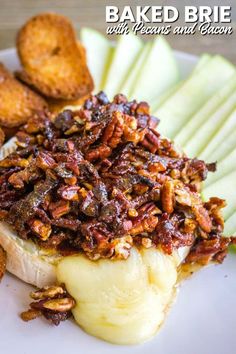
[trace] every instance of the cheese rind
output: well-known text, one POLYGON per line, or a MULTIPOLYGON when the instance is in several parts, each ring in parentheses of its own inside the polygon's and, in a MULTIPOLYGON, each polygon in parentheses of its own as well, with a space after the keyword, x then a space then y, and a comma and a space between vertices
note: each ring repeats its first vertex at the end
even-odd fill
POLYGON ((50 255, 39 249, 39 247, 31 241, 27 240, 23 240, 19 238, 9 226, 5 223, 1 222, 0 225, 0 244, 7 253, 7 260, 6 269, 11 273, 19 278, 25 282, 36 286, 40 288, 47 285, 56 284, 56 267, 55 265, 60 258, 59 255, 50 255))

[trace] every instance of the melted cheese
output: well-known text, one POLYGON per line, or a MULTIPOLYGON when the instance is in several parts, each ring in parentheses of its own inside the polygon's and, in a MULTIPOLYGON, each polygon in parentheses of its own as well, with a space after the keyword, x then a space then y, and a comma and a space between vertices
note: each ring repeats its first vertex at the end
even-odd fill
POLYGON ((113 261, 109 260, 104 260, 92 261, 82 255, 65 257, 57 266, 57 275, 58 281, 65 284, 68 291, 76 300, 76 306, 72 312, 76 321, 85 331, 95 336, 110 342, 120 344, 130 344, 139 343, 145 341, 154 335, 157 331, 164 319, 166 308, 171 303, 177 278, 177 268, 182 258, 177 254, 169 256, 158 250, 154 249, 143 249, 141 252, 133 247, 130 257, 126 260, 113 261))

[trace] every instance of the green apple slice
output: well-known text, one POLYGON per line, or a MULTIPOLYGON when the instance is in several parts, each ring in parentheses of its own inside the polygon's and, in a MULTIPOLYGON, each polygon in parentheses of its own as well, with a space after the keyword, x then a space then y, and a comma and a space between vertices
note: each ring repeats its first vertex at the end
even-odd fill
POLYGON ((183 83, 183 81, 181 81, 171 87, 152 102, 150 104, 151 108, 151 112, 156 112, 159 107, 170 97, 180 88, 183 83))
POLYGON ((204 68, 205 65, 209 62, 212 57, 212 56, 206 53, 202 54, 197 63, 192 72, 192 74, 196 73, 197 71, 203 68, 204 68))
POLYGON ((236 210, 227 220, 225 223, 224 231, 224 235, 227 236, 236 236, 236 210))
POLYGON ((101 33, 90 28, 82 28, 80 32, 80 38, 82 42, 85 47, 86 51, 88 66, 91 72, 94 82, 95 87, 93 91, 97 92, 101 89, 104 77, 106 73, 106 69, 108 66, 112 53, 112 47, 111 42, 104 37, 101 33))
POLYGON ((136 78, 138 75, 143 66, 146 59, 151 49, 153 43, 150 41, 146 43, 143 49, 139 55, 134 65, 127 78, 123 84, 120 89, 120 92, 127 96, 128 99, 130 99, 130 94, 134 86, 136 78))
POLYGON ((214 150, 220 146, 222 142, 226 139, 228 139, 229 134, 233 131, 234 131, 236 135, 236 106, 234 110, 232 113, 231 113, 219 130, 215 135, 212 140, 209 141, 209 142, 204 149, 199 155, 199 159, 200 158, 207 161, 212 161, 211 153, 215 151, 214 150))
POLYGON ((235 194, 236 186, 236 170, 234 170, 234 171, 220 179, 214 183, 207 187, 203 189, 202 195, 205 201, 206 200, 207 200, 211 197, 217 196, 218 197, 226 200, 227 201, 227 205, 223 210, 223 215, 225 220, 226 220, 235 212, 236 208, 236 192, 235 194))
POLYGON ((120 89, 133 66, 134 63, 141 51, 144 45, 142 41, 138 37, 131 33, 127 35, 122 36, 118 39, 114 53, 112 59, 112 61, 108 70, 103 89, 106 93, 109 98, 112 99, 114 95, 120 92, 120 89))
MULTIPOLYGON (((154 112, 172 95, 180 88, 183 83, 183 81, 180 81, 165 92, 152 102, 150 102, 151 107, 151 111, 154 112)), ((191 74, 191 75, 195 74, 198 70, 202 69, 210 59, 211 57, 211 56, 207 54, 203 54, 200 58, 198 62, 194 68, 191 74)))
POLYGON ((236 107, 236 91, 228 97, 228 99, 218 108, 219 109, 207 118, 203 114, 203 117, 207 120, 195 130, 195 134, 191 135, 186 145, 184 145, 184 151, 190 156, 194 157, 199 155, 200 153, 214 137, 215 134, 220 133, 221 127, 224 123, 227 118, 230 114, 236 107))
POLYGON ((215 56, 210 60, 202 70, 196 72, 195 75, 191 75, 179 89, 154 113, 161 119, 159 126, 159 131, 165 136, 172 139, 177 135, 187 122, 209 99, 217 90, 224 85, 235 72, 235 67, 225 59, 219 56, 215 56))
POLYGON ((218 163, 226 157, 224 156, 228 156, 236 146, 236 131, 234 130, 232 130, 227 137, 227 139, 225 139, 222 141, 221 141, 220 145, 213 150, 210 155, 211 161, 217 161, 218 163))
MULTIPOLYGON (((226 82, 223 87, 219 89, 199 111, 195 114, 193 116, 180 131, 175 138, 175 142, 181 146, 188 148, 191 144, 194 137, 198 131, 199 127, 204 127, 204 123, 210 118, 207 118, 219 109, 219 108, 228 97, 232 93, 236 86, 236 75, 234 75, 233 78, 226 82)), ((196 141, 196 146, 197 144, 200 150, 200 142, 196 141)), ((193 150, 193 154, 197 154, 193 150)), ((209 135, 211 134, 209 131, 209 135)))
POLYGON ((166 40, 162 37, 158 36, 154 41, 150 52, 148 56, 145 61, 144 65, 138 75, 133 89, 131 93, 131 98, 134 98, 138 100, 144 100, 150 102, 157 98, 180 80, 178 65, 173 52, 166 40))
MULTIPOLYGON (((217 171, 214 173, 210 174, 205 183, 204 182, 205 188, 219 179, 235 170, 236 154, 236 147, 232 150, 230 154, 223 159, 218 163, 217 164, 217 171)), ((236 146, 236 140, 235 142, 235 146, 236 146)))

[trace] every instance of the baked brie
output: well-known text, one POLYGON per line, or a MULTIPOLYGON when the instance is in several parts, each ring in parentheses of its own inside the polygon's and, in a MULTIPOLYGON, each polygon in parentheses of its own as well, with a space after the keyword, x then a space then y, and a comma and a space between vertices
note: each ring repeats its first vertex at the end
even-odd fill
POLYGON ((112 343, 131 344, 143 342, 154 335, 162 323, 176 292, 178 271, 183 263, 195 263, 206 264, 211 261, 221 262, 225 256, 230 239, 222 237, 224 223, 220 211, 225 202, 216 197, 205 202, 201 199, 200 190, 201 182, 214 167, 198 160, 189 158, 175 148, 172 142, 160 136, 157 130, 158 120, 150 115, 148 103, 128 102, 124 95, 117 95, 111 103, 103 92, 86 100, 82 107, 75 111, 65 110, 56 117, 51 117, 43 111, 41 116, 30 120, 16 135, 16 149, 0 161, 0 214, 2 221, 0 225, 0 243, 7 253, 7 269, 21 279, 44 290, 37 292, 32 296, 36 303, 31 304, 31 318, 41 314, 56 324, 68 318, 72 313, 77 323, 87 332, 112 343), (64 288, 48 290, 48 285, 63 284, 64 288))

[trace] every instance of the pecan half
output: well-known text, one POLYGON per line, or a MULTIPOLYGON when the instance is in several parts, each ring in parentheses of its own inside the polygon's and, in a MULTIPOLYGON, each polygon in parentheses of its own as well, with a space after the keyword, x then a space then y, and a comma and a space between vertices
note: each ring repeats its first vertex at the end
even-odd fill
POLYGON ((71 315, 71 311, 76 304, 74 299, 67 293, 66 289, 62 286, 49 286, 30 293, 31 298, 38 301, 30 303, 30 309, 22 313, 21 314, 21 318, 25 321, 29 321, 34 319, 42 315, 48 320, 57 326, 61 321, 68 319, 71 315))
POLYGON ((40 300, 46 298, 54 298, 58 295, 60 295, 64 294, 65 290, 63 287, 59 286, 47 286, 45 287, 40 289, 36 291, 30 293, 30 297, 35 300, 40 300))
POLYGON ((163 210, 169 214, 171 214, 174 210, 174 197, 175 199, 174 189, 175 189, 173 181, 167 180, 164 184, 162 188, 161 194, 161 198, 163 210))
POLYGON ((60 312, 66 312, 71 310, 75 305, 75 300, 71 298, 61 298, 57 299, 54 299, 46 301, 42 304, 43 308, 53 311, 60 312))

